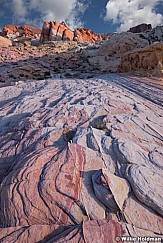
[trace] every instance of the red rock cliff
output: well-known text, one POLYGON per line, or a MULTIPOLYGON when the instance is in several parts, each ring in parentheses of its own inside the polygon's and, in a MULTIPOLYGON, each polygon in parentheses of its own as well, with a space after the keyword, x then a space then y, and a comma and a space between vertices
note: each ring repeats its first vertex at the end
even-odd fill
POLYGON ((19 26, 11 25, 7 25, 3 27, 2 34, 5 37, 10 38, 25 37, 35 39, 39 39, 41 34, 41 29, 37 28, 38 27, 26 26, 19 26))

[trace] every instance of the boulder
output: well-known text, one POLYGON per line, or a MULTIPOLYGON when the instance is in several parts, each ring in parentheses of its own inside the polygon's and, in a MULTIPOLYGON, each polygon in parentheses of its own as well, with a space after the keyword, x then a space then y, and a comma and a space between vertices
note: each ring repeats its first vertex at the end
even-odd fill
POLYGON ((141 48, 147 45, 148 45, 148 43, 147 41, 142 39, 139 35, 133 33, 123 32, 122 33, 116 34, 113 35, 109 40, 105 41, 101 47, 97 51, 97 55, 104 55, 110 57, 117 57, 124 53, 137 48, 141 48))
POLYGON ((157 42, 162 42, 163 40, 163 25, 159 26, 157 26, 154 28, 150 30, 143 32, 139 33, 140 37, 147 40, 149 43, 150 44, 157 42))
POLYGON ((1 36, 0 37, 0 47, 7 47, 12 46, 12 42, 8 39, 1 36))
POLYGON ((138 25, 129 29, 128 32, 137 33, 144 32, 148 30, 151 30, 152 29, 152 25, 151 24, 147 24, 143 23, 143 24, 138 25))
POLYGON ((41 42, 50 41, 70 40, 73 40, 73 31, 71 31, 65 22, 62 22, 60 23, 56 21, 51 21, 49 22, 44 22, 41 34, 41 42))
POLYGON ((19 37, 18 26, 11 25, 7 25, 5 26, 4 26, 2 30, 2 34, 4 37, 11 38, 16 38, 18 35, 19 37))

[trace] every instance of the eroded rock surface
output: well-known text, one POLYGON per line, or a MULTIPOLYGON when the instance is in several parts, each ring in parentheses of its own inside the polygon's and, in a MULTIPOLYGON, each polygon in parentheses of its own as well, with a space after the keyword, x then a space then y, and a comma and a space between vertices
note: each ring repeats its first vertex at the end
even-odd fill
POLYGON ((122 72, 132 73, 136 73, 140 75, 149 76, 160 77, 158 78, 163 79, 163 62, 162 55, 163 57, 162 31, 161 26, 158 26, 157 29, 153 29, 147 33, 141 34, 127 32, 115 34, 108 40, 103 43, 98 49, 93 52, 88 52, 87 54, 89 62, 96 68, 104 72, 117 72, 124 73, 122 72), (153 43, 152 39, 156 39, 158 43, 153 43))
POLYGON ((28 26, 20 26, 10 25, 6 25, 3 27, 2 34, 3 36, 9 38, 13 39, 15 38, 24 37, 36 39, 39 39, 41 34, 41 29, 37 28, 38 27, 28 26))
POLYGON ((90 30, 91 29, 78 28, 73 31, 70 29, 68 25, 64 22, 58 23, 60 22, 55 21, 51 21, 49 22, 44 22, 41 35, 41 42, 50 41, 54 41, 67 40, 72 41, 93 43, 97 41, 100 41, 105 40, 110 38, 111 34, 98 34, 90 30))
MULTIPOLYGON (((90 77, 94 74, 99 73, 98 71, 93 69, 93 68, 89 63, 87 59, 83 54, 83 52, 86 48, 91 49, 98 48, 98 45, 90 43, 84 44, 71 41, 61 42, 63 41, 52 41, 42 45, 37 46, 20 44, 20 42, 17 46, 13 46, 9 48, 0 48, 0 82, 7 83, 19 81, 21 80, 36 79, 36 80, 41 79, 53 77, 57 75, 60 77, 75 78, 84 78, 88 76, 90 77)), ((10 42, 7 38, 6 40, 10 42)))
POLYGON ((131 52, 124 54, 122 58, 121 57, 121 62, 118 68, 119 72, 127 72, 140 71, 138 72, 145 71, 143 72, 147 71, 150 74, 154 76, 163 77, 163 44, 161 43, 156 43, 149 46, 139 49, 134 50, 131 52))
POLYGON ((107 71, 117 72, 118 70, 117 69, 123 55, 128 52, 135 49, 144 47, 144 46, 148 45, 148 41, 139 37, 139 35, 132 33, 126 32, 122 33, 113 35, 110 39, 106 41, 101 45, 99 49, 92 53, 92 58, 90 52, 90 57, 89 59, 90 63, 99 68, 100 70, 107 71))
MULTIPOLYGON (((9 242, 20 243, 24 241, 28 243, 41 242, 82 242, 107 243, 116 242, 116 237, 129 236, 148 236, 161 238, 163 234, 163 209, 162 180, 163 172, 162 168, 163 154, 163 111, 161 106, 141 97, 115 85, 118 79, 123 84, 124 76, 110 75, 104 78, 84 80, 75 79, 48 79, 36 81, 19 82, 14 86, 0 87, 0 154, 0 241, 4 243, 9 242)), ((130 83, 130 78, 126 78, 130 83)))

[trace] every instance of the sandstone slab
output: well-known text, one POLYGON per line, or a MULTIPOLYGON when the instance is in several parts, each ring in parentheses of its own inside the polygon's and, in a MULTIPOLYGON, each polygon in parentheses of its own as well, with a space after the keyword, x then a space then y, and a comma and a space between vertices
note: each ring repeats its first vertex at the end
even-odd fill
POLYGON ((142 87, 138 85, 142 80, 138 78, 126 77, 118 75, 109 75, 98 78, 84 79, 47 79, 35 81, 31 79, 27 82, 20 81, 13 85, 5 86, 0 88, 0 171, 0 241, 4 242, 9 241, 22 242, 22 238, 28 243, 33 243, 37 241, 46 242, 95 242, 104 243, 116 242, 116 236, 161 236, 163 224, 162 219, 162 148, 163 144, 162 135, 162 120, 163 116, 162 107, 156 103, 160 98, 151 92, 154 102, 149 101, 147 96, 143 97, 123 88, 119 83, 129 82, 141 90, 146 89, 145 80, 142 87))

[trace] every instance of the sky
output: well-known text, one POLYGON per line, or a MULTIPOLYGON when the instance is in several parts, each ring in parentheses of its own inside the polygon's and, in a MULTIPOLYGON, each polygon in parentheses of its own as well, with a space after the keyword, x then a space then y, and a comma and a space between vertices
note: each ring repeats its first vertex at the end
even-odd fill
POLYGON ((0 0, 0 28, 2 29, 4 25, 8 24, 19 25, 28 25, 37 26, 41 28, 44 21, 66 21, 72 30, 73 29, 80 27, 88 28, 98 33, 107 33, 127 31, 131 27, 135 26, 142 23, 150 23, 154 27, 158 25, 163 25, 163 0, 0 0))

